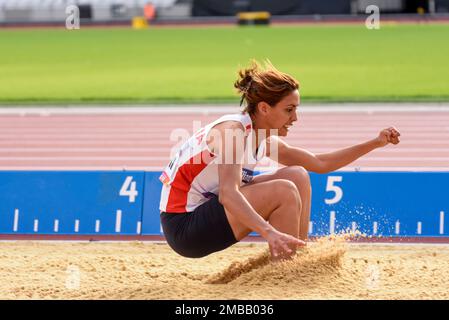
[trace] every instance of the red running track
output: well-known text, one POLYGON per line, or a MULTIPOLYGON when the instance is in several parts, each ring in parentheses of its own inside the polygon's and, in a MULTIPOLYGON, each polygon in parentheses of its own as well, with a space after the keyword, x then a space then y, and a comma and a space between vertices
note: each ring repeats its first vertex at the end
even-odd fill
MULTIPOLYGON (((131 113, 123 109, 107 109, 86 111, 86 109, 12 109, 0 113, 0 170, 123 170, 161 170, 168 162, 171 149, 178 144, 180 134, 191 135, 194 129, 206 124, 223 114, 233 112, 235 108, 217 108, 205 106, 194 110, 188 107, 172 108, 132 109, 131 113)), ((381 129, 393 125, 399 129, 402 135, 400 144, 396 146, 391 145, 374 151, 341 170, 380 171, 449 171, 449 108, 429 107, 429 111, 417 110, 399 107, 400 111, 391 111, 389 106, 368 108, 364 107, 340 111, 338 107, 314 107, 300 108, 298 115, 299 119, 291 130, 286 140, 290 144, 307 149, 315 153, 327 152, 362 142, 375 137, 381 129)))

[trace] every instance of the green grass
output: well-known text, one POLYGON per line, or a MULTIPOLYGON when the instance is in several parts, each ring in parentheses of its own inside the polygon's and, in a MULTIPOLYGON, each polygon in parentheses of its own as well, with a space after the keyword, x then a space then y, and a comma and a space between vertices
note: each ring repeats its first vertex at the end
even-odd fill
POLYGON ((449 101, 449 25, 394 25, 384 26, 379 30, 369 30, 361 26, 309 26, 240 28, 236 27, 204 28, 156 28, 145 30, 119 29, 41 30, 0 30, 0 104, 31 103, 125 103, 208 102, 239 102, 232 87, 238 68, 247 65, 251 58, 262 59, 269 58, 280 70, 290 73, 300 81, 302 101, 449 101))

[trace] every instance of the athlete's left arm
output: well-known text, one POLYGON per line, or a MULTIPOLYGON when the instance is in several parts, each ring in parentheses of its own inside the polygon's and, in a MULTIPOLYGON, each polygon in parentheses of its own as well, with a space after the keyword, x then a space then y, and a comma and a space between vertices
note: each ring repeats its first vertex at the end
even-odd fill
POLYGON ((334 171, 351 163, 357 159, 373 150, 384 146, 390 143, 398 145, 400 133, 396 128, 391 127, 381 131, 377 137, 371 140, 345 148, 331 152, 319 154, 314 154, 304 149, 291 146, 279 138, 270 138, 266 148, 271 151, 266 154, 272 159, 286 166, 297 165, 303 166, 306 170, 319 173, 326 173, 334 171), (270 147, 270 143, 277 143, 277 154, 273 152, 276 148, 270 147))

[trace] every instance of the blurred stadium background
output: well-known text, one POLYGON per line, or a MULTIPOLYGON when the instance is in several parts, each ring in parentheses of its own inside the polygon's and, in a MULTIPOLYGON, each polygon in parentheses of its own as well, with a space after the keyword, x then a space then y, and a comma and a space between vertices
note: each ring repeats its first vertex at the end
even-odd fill
POLYGON ((155 23, 161 23, 168 20, 170 21, 187 19, 191 22, 200 21, 199 17, 223 17, 222 22, 229 22, 238 12, 259 11, 268 11, 276 20, 303 19, 302 15, 314 15, 314 19, 320 19, 330 15, 355 15, 364 14, 367 5, 377 5, 384 14, 408 14, 437 15, 449 13, 449 0, 326 0, 317 1, 309 0, 284 0, 280 1, 260 0, 234 0, 230 1, 210 0, 128 0, 0 0, 0 21, 2 25, 36 23, 49 23, 66 21, 65 8, 72 4, 79 6, 81 17, 85 23, 126 23, 136 16, 146 15, 150 19, 155 18, 155 23), (149 10, 150 6, 155 10, 149 10))

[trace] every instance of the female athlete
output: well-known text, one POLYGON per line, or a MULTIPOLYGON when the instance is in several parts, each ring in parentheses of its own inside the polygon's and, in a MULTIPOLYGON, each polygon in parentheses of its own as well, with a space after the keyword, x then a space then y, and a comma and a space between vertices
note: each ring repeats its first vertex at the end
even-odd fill
POLYGON ((268 61, 263 69, 255 60, 250 67, 239 71, 239 77, 234 85, 246 106, 241 114, 226 115, 205 126, 184 143, 162 174, 160 179, 163 183, 160 206, 162 228, 168 244, 179 254, 187 257, 198 258, 224 249, 243 239, 251 232, 256 232, 266 240, 273 261, 291 258, 299 247, 305 245, 308 237, 311 199, 311 186, 308 172, 327 173, 343 167, 371 151, 391 143, 398 144, 400 133, 393 127, 382 130, 371 140, 332 152, 316 154, 286 143, 282 138, 287 136, 296 121, 300 98, 298 81, 291 76, 278 70, 268 61), (254 176, 253 171, 258 161, 265 156, 284 166, 274 172, 254 176))

